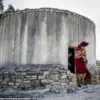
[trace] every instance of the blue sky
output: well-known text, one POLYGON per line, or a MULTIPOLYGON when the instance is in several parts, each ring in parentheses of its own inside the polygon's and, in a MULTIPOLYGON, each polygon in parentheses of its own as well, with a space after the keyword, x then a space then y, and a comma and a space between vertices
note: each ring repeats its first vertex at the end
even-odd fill
POLYGON ((4 0, 4 3, 5 9, 7 8, 8 4, 12 4, 15 8, 15 9, 19 9, 32 8, 48 7, 63 9, 70 10, 70 11, 78 13, 89 18, 93 21, 94 21, 94 22, 96 26, 96 47, 97 59, 100 60, 100 0, 4 0))

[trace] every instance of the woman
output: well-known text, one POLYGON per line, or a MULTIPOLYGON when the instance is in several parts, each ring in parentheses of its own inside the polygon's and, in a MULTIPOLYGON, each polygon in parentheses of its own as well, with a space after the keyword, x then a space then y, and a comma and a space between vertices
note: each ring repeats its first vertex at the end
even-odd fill
POLYGON ((86 85, 85 80, 85 78, 87 74, 88 70, 86 66, 87 62, 86 56, 86 52, 85 47, 87 47, 89 43, 85 42, 83 42, 77 46, 75 50, 75 60, 76 70, 78 82, 78 86, 81 87, 81 82, 85 85, 86 85), (81 78, 81 73, 82 75, 82 81, 81 78))

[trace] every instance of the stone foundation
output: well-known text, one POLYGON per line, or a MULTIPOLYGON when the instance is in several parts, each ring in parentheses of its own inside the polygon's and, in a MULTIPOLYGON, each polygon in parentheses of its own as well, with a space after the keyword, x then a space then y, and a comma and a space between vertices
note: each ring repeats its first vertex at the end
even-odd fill
POLYGON ((43 65, 39 66, 35 66, 31 65, 33 66, 12 66, 14 67, 7 66, 9 67, 5 66, 4 66, 0 68, 1 72, 0 70, 0 88, 4 88, 9 87, 25 90, 29 89, 44 88, 45 88, 57 85, 62 86, 66 86, 70 84, 76 84, 75 75, 70 73, 71 72, 63 68, 60 68, 61 65, 55 65, 41 66, 43 65))
MULTIPOLYGON (((28 66, 30 65, 24 66, 25 65, 21 66, 17 66, 13 65, 15 66, 10 67, 12 66, 4 66, 0 67, 0 88, 7 88, 9 87, 17 89, 24 90, 40 88, 49 88, 57 86, 63 87, 67 87, 69 85, 75 85, 77 83, 76 80, 76 75, 71 73, 70 72, 69 70, 65 69, 59 65, 52 65, 44 66, 40 65, 36 66, 32 65, 28 66)), ((98 67, 90 66, 92 67, 88 67, 89 69, 90 74, 87 76, 86 81, 87 83, 92 84, 100 84, 100 68, 98 67)))
MULTIPOLYGON (((91 65, 87 65, 88 69, 89 69, 90 75, 89 77, 92 78, 90 80, 91 84, 95 84, 93 85, 98 84, 100 84, 100 67, 99 66, 91 65)), ((88 80, 87 79, 87 81, 88 81, 88 80)))

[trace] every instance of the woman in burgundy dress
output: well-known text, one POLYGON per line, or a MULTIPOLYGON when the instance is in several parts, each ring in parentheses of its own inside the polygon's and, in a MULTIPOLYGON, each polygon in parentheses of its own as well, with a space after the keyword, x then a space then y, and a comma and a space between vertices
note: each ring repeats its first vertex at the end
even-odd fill
POLYGON ((75 50, 75 63, 77 76, 78 82, 78 86, 81 87, 81 82, 85 85, 86 85, 85 80, 85 78, 88 72, 88 70, 86 66, 87 62, 86 56, 86 52, 85 47, 88 46, 89 43, 85 42, 83 42, 77 46, 75 50), (81 78, 81 73, 82 75, 82 81, 81 78))

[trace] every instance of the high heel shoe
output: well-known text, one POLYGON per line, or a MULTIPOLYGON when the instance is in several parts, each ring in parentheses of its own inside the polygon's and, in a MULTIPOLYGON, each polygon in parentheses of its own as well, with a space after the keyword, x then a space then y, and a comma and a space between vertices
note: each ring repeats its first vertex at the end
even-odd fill
POLYGON ((82 81, 83 86, 84 85, 88 85, 86 83, 82 81))
POLYGON ((78 87, 81 87, 80 83, 79 85, 78 83, 78 87))

